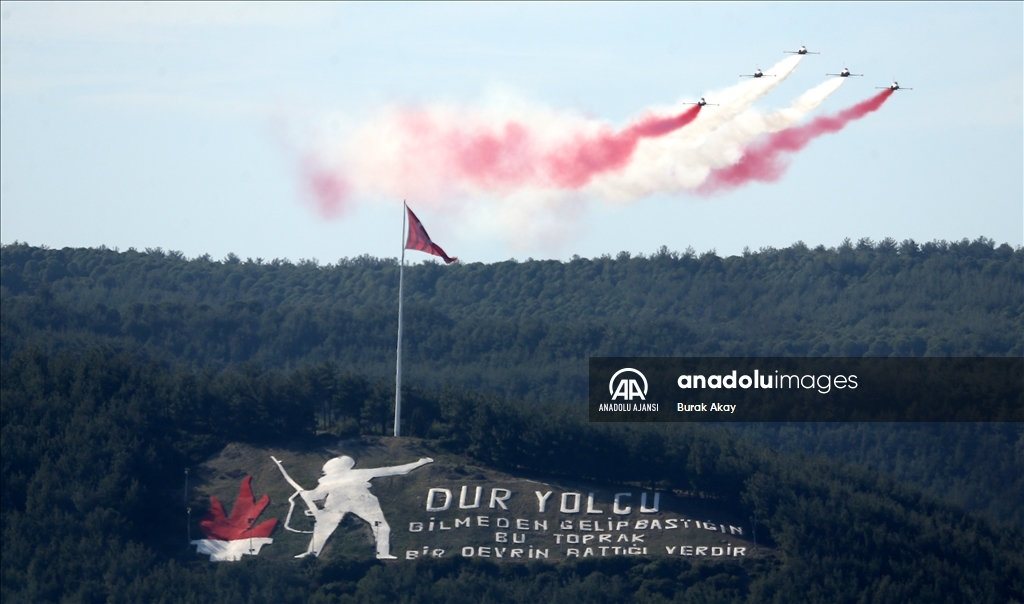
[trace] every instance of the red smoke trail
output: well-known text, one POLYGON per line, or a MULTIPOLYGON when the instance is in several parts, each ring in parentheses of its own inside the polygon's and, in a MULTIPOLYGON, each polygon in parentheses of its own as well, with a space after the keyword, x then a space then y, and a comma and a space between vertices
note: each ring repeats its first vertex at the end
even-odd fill
POLYGON ((286 155, 294 161, 301 176, 301 180, 307 189, 304 193, 310 196, 320 214, 327 219, 337 217, 344 209, 344 203, 350 194, 352 187, 340 171, 329 169, 311 153, 300 153, 290 136, 285 118, 280 115, 273 115, 267 124, 271 138, 275 140, 286 155))
POLYGON ((350 193, 350 187, 342 175, 321 166, 307 157, 303 162, 302 168, 307 185, 315 200, 319 211, 326 218, 334 218, 341 212, 344 201, 350 193))
POLYGON ((547 173, 558 186, 566 188, 579 188, 585 185, 595 176, 603 172, 622 168, 627 164, 640 140, 644 138, 654 138, 666 135, 692 122, 697 116, 702 108, 699 104, 678 115, 666 118, 656 117, 649 117, 619 133, 603 133, 597 137, 586 140, 577 140, 547 157, 547 173))
POLYGON ((608 129, 595 135, 579 135, 571 142, 560 145, 553 150, 542 148, 542 144, 526 125, 513 121, 507 122, 500 130, 491 132, 441 131, 425 113, 404 115, 403 128, 414 144, 407 145, 406 152, 420 157, 426 163, 439 162, 437 172, 487 190, 508 190, 531 185, 578 189, 600 173, 625 167, 641 139, 664 136, 692 122, 700 112, 701 107, 696 105, 680 114, 668 117, 647 117, 619 132, 608 129))
POLYGON ((500 133, 467 134, 460 132, 449 133, 445 146, 451 151, 455 176, 469 181, 485 189, 504 189, 513 188, 535 179, 540 166, 536 160, 535 141, 526 127, 516 122, 508 122, 500 133))
MULTIPOLYGON (((626 167, 641 139, 665 136, 691 123, 700 112, 701 106, 695 105, 681 113, 669 117, 648 116, 618 132, 607 128, 595 134, 580 134, 566 142, 551 144, 525 123, 510 120, 497 128, 485 130, 439 124, 427 111, 407 111, 399 116, 397 150, 400 159, 394 167, 393 177, 427 194, 429 188, 444 185, 468 184, 487 191, 506 192, 528 186, 576 189, 583 187, 599 174, 626 167)), ((312 158, 307 158, 302 165, 304 179, 322 215, 329 218, 340 213, 344 200, 354 191, 351 182, 341 170, 326 168, 312 158)))
POLYGON ((735 188, 754 180, 766 182, 774 182, 782 176, 788 166, 783 154, 798 152, 818 136, 839 131, 849 123, 877 110, 895 91, 887 89, 871 98, 844 110, 833 116, 823 116, 816 118, 806 125, 789 128, 769 135, 766 139, 747 148, 737 163, 724 168, 712 170, 705 182, 697 189, 698 193, 708 195, 724 189, 735 188))

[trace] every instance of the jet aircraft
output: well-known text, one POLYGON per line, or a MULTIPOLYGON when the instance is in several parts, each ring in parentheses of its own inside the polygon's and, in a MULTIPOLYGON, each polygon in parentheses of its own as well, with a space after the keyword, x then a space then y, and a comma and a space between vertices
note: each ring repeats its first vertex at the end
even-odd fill
POLYGON ((888 89, 893 91, 902 90, 914 90, 910 88, 901 87, 895 79, 894 79, 892 84, 887 87, 875 87, 878 89, 888 89))
POLYGON ((828 73, 824 75, 829 76, 836 76, 843 77, 858 76, 862 76, 865 74, 853 74, 845 67, 838 73, 828 73))
POLYGON ((756 78, 767 77, 777 77, 772 74, 764 74, 758 67, 753 74, 742 74, 738 77, 752 77, 756 78))
POLYGON ((713 104, 706 102, 705 98, 701 97, 699 102, 693 103, 684 103, 682 104, 692 105, 707 106, 709 105, 714 106, 718 106, 718 104, 713 104))
POLYGON ((796 51, 784 51, 784 53, 793 54, 803 55, 812 54, 816 54, 820 55, 823 53, 814 51, 810 51, 803 45, 801 45, 800 49, 796 51))

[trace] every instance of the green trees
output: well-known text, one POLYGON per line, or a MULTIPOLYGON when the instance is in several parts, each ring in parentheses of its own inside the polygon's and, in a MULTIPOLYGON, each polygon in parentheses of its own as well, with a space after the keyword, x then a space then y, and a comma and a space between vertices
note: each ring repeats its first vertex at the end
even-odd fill
POLYGON ((1021 567, 1024 484, 1019 426, 957 425, 666 426, 589 424, 583 416, 587 357, 602 355, 1024 355, 1024 252, 983 239, 950 243, 848 241, 833 250, 797 245, 726 258, 662 250, 653 255, 546 262, 416 266, 408 269, 405 432, 434 446, 504 470, 691 492, 756 518, 759 538, 774 545, 779 555, 735 564, 692 564, 676 559, 586 561, 498 566, 477 560, 424 560, 393 567, 355 560, 329 566, 315 560, 276 565, 260 559, 212 566, 184 547, 181 473, 230 443, 313 443, 317 432, 344 438, 387 435, 392 422, 397 263, 363 256, 330 265, 184 257, 160 250, 46 249, 17 244, 0 248, 0 454, 2 532, 1 597, 5 601, 207 601, 300 602, 421 601, 993 601, 1024 600, 1021 567))
MULTIPOLYGON (((445 378, 475 381, 479 386, 535 399, 580 397, 577 381, 588 355, 665 355, 992 356, 1024 354, 1020 292, 1024 282, 1024 252, 981 238, 951 243, 847 242, 835 249, 809 249, 802 244, 732 257, 681 255, 664 250, 651 256, 588 259, 442 267, 428 262, 408 269, 408 354, 426 370, 417 378, 439 387, 445 378), (550 387, 525 391, 498 376, 514 365, 547 375, 550 387)), ((158 251, 48 250, 15 243, 1 249, 5 355, 25 341, 103 338, 113 345, 144 350, 151 355, 186 359, 199 366, 220 366, 252 360, 277 368, 331 359, 382 377, 391 358, 396 326, 397 267, 394 262, 363 257, 320 267, 312 263, 190 260, 158 251)))
POLYGON ((1018 530, 999 526, 870 470, 800 454, 776 453, 739 438, 731 431, 700 425, 589 424, 574 407, 557 405, 541 414, 534 405, 465 392, 408 390, 410 435, 436 438, 428 443, 505 470, 695 493, 714 501, 716 506, 755 516, 762 544, 771 544, 779 555, 739 562, 693 565, 679 558, 623 559, 504 566, 455 558, 385 567, 371 561, 345 563, 338 569, 320 560, 272 564, 260 559, 214 566, 183 547, 185 528, 181 497, 181 468, 198 462, 231 441, 282 443, 313 439, 314 418, 379 435, 378 399, 391 400, 388 389, 324 363, 288 372, 261 371, 251 365, 215 372, 137 362, 123 354, 93 350, 77 355, 26 348, 1 363, 2 431, 3 596, 5 601, 159 601, 206 600, 215 592, 217 601, 465 601, 553 599, 588 601, 837 601, 863 599, 894 602, 958 600, 1002 602, 1024 594, 1024 538, 1018 530))

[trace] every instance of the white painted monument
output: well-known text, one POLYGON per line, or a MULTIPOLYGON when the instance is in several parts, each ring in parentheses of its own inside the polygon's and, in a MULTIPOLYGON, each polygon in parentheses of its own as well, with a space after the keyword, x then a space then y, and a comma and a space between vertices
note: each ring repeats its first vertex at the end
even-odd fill
POLYGON ((319 556, 326 542, 347 513, 352 513, 370 524, 376 544, 376 558, 381 559, 396 559, 390 552, 390 527, 386 521, 378 500, 370 491, 370 480, 380 477, 402 475, 434 461, 429 457, 408 464, 391 467, 364 469, 353 469, 356 461, 350 456, 340 456, 329 460, 324 464, 321 477, 316 488, 307 490, 291 478, 280 461, 272 456, 272 460, 277 464, 285 479, 297 492, 289 499, 291 506, 284 526, 289 531, 313 535, 306 552, 295 557, 319 556), (300 531, 291 528, 289 523, 297 496, 302 498, 308 509, 305 514, 314 518, 313 531, 300 531))

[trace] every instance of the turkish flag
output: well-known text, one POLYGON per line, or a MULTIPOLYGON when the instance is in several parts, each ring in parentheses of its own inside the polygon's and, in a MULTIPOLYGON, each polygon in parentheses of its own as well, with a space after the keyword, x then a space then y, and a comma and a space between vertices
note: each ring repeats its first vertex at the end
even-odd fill
POLYGON ((449 257, 437 244, 433 243, 420 221, 412 211, 406 206, 409 220, 409 227, 407 239, 405 245, 405 249, 417 250, 440 257, 448 264, 459 261, 457 258, 449 257))

